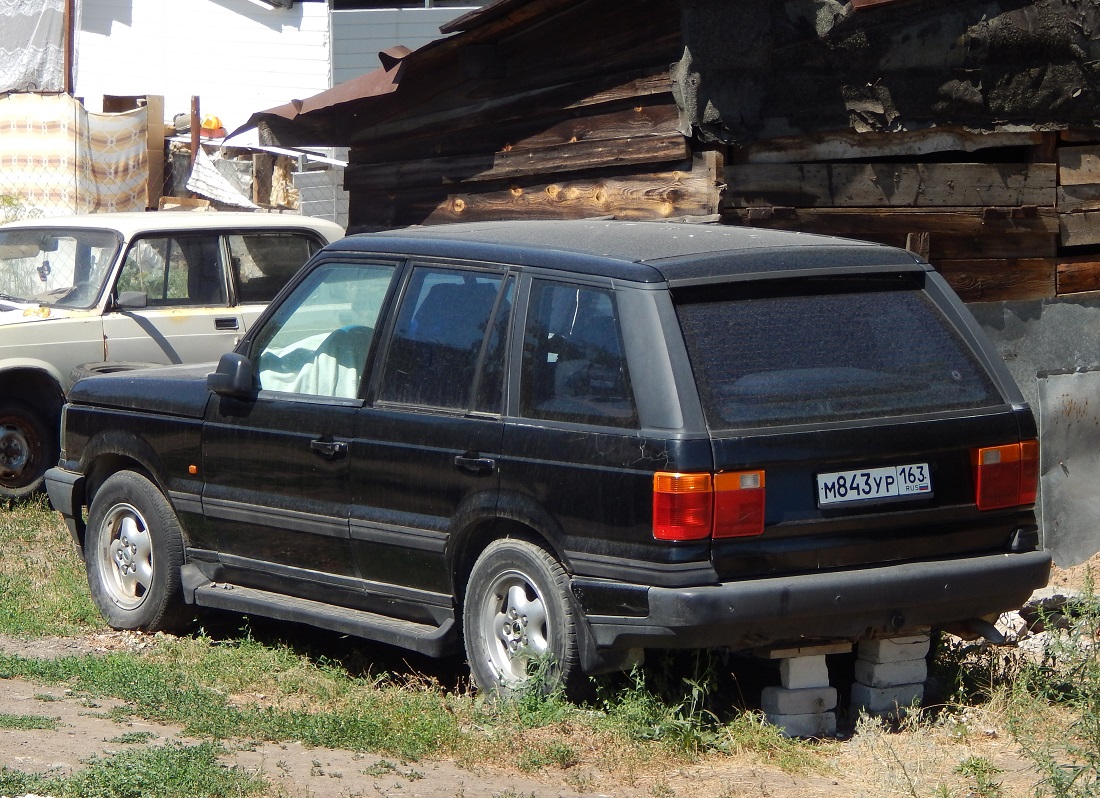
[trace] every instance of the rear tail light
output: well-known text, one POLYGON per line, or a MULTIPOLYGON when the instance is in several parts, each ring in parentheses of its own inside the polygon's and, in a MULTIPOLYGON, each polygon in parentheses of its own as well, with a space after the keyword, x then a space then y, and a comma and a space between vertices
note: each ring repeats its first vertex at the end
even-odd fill
POLYGON ((716 474, 659 472, 654 475, 653 490, 653 535, 657 540, 686 541, 758 535, 764 531, 765 484, 763 471, 747 471, 716 474))
POLYGON ((718 538, 753 536, 762 534, 764 530, 765 488, 764 471, 759 471, 718 473, 714 478, 715 503, 713 537, 718 538))
POLYGON ((1033 504, 1036 500, 1039 470, 1039 449, 1037 440, 1028 440, 1019 443, 975 449, 972 455, 974 474, 976 502, 980 511, 1033 504))
POLYGON ((698 540, 707 538, 711 535, 713 514, 713 495, 712 478, 710 474, 657 472, 654 476, 653 505, 653 534, 656 539, 674 541, 698 540))

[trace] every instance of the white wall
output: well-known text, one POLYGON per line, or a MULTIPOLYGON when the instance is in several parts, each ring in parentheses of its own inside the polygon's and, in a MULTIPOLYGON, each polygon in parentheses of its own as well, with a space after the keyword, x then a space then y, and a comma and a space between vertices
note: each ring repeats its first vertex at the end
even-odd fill
POLYGON ((163 94, 165 98, 165 117, 169 122, 176 113, 189 113, 192 94, 200 97, 200 112, 216 114, 230 131, 244 122, 252 113, 318 93, 330 87, 330 36, 328 3, 320 2, 295 3, 292 9, 268 9, 248 0, 78 0, 76 44, 75 96, 82 97, 88 110, 101 111, 103 95, 163 94))
POLYGON ((380 9, 332 12, 333 40, 333 83, 337 84, 378 68, 380 64, 377 53, 394 45, 404 45, 414 50, 440 36, 439 28, 448 22, 485 4, 473 2, 464 7, 380 9))

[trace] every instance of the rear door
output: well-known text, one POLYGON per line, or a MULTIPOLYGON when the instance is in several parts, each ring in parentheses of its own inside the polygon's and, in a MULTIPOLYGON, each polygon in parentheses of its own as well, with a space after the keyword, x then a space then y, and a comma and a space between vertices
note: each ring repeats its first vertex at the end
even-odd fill
POLYGON ((501 440, 506 333, 513 303, 515 280, 504 268, 477 264, 462 265, 418 263, 410 270, 381 365, 371 393, 376 399, 359 413, 352 453, 351 533, 359 567, 378 608, 424 622, 440 622, 452 607, 445 553, 452 532, 475 519, 492 517, 496 508, 501 440))
POLYGON ((781 280, 677 293, 677 310, 714 444, 716 472, 763 471, 766 490, 764 534, 713 542, 713 559, 722 579, 1005 550, 1017 521, 1026 522, 1031 509, 987 513, 976 509, 971 457, 979 447, 1020 441, 1025 414, 1012 407, 967 330, 923 286, 927 276, 920 275, 781 280))

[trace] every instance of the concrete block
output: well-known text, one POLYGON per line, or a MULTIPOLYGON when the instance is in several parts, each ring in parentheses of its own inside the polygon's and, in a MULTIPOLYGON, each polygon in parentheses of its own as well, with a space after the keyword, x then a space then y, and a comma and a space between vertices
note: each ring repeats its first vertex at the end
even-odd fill
POLYGON ((921 659, 926 656, 930 648, 930 636, 925 634, 904 637, 873 639, 860 641, 857 647, 857 657, 871 662, 880 663, 921 659))
POLYGON ((889 716, 896 717, 904 714, 905 710, 915 703, 919 704, 924 698, 924 683, 901 685, 884 688, 876 688, 856 682, 852 684, 851 697, 851 707, 854 712, 863 711, 870 715, 889 716))
POLYGON ((922 683, 927 679, 928 669, 926 660, 922 659, 881 663, 877 663, 858 658, 855 661, 855 680, 870 687, 881 688, 918 683, 922 683))
POLYGON ((829 677, 825 655, 783 658, 780 662, 780 675, 782 687, 794 689, 817 687, 825 687, 829 685, 829 677))
POLYGON ((769 723, 779 727, 787 737, 815 737, 834 736, 836 732, 836 717, 834 712, 819 712, 821 713, 798 714, 766 714, 766 718, 769 723))
POLYGON ((763 689, 761 697, 761 707, 767 714, 788 715, 810 714, 835 709, 838 701, 836 687, 818 687, 794 689, 770 686, 763 689))

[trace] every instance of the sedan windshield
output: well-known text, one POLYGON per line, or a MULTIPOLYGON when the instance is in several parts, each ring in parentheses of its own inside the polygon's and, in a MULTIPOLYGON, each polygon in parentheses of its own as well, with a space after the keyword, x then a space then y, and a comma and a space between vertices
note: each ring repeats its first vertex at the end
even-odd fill
POLYGON ((84 309, 95 306, 122 240, 116 233, 104 230, 38 228, 0 230, 0 299, 29 304, 38 304, 61 308, 84 309))

